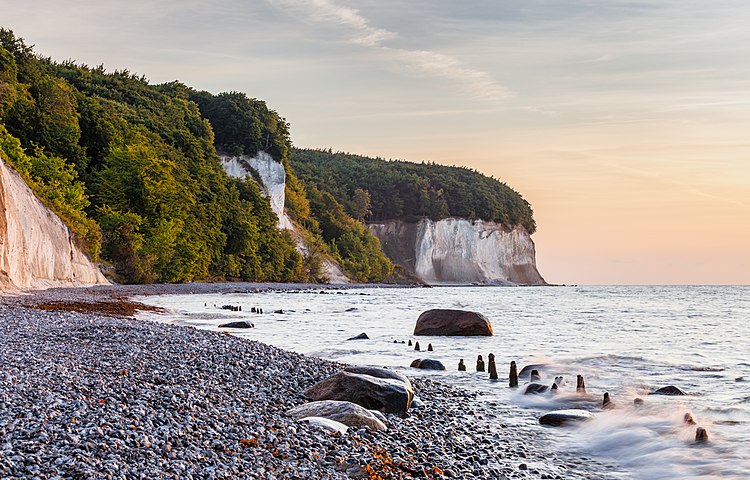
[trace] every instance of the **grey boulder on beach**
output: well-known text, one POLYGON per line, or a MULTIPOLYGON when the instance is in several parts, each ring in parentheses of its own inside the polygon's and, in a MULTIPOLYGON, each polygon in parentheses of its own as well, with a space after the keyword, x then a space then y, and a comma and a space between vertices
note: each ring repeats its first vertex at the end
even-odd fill
POLYGON ((488 319, 483 315, 476 312, 460 310, 442 309, 431 309, 422 313, 417 320, 414 332, 414 336, 493 336, 492 327, 488 319))
POLYGON ((357 428, 365 426, 375 431, 382 431, 387 429, 384 423, 376 416, 368 410, 357 404, 345 401, 326 400, 307 403, 291 409, 286 413, 290 416, 298 420, 308 417, 320 417, 339 422, 349 427, 353 427, 357 428))
POLYGON ((313 400, 317 401, 326 400, 336 400, 353 402, 369 410, 378 410, 388 413, 405 413, 409 408, 414 397, 414 390, 408 379, 402 375, 385 369, 372 367, 351 367, 330 376, 307 389, 306 395, 313 400))

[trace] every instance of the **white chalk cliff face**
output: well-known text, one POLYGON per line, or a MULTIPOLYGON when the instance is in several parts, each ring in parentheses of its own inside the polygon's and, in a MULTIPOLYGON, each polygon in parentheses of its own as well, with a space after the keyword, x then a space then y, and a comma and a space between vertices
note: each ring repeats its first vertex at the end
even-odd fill
POLYGON ((44 206, 22 179, 19 174, 0 159, 0 290, 6 291, 40 289, 56 287, 85 286, 109 283, 99 270, 73 242, 70 231, 60 218, 44 206))
MULTIPOLYGON (((262 182, 263 192, 269 200, 272 209, 279 219, 278 228, 290 230, 296 242, 298 251, 304 255, 307 251, 307 247, 285 210, 285 183, 286 177, 284 166, 279 162, 275 161, 270 154, 260 151, 254 158, 246 155, 238 156, 221 156, 222 167, 229 176, 236 178, 254 177, 249 169, 250 167, 257 172, 262 182)), ((322 265, 324 273, 331 283, 349 283, 350 281, 343 273, 338 265, 326 259, 322 265)))
POLYGON ((371 232, 380 239, 384 252, 394 261, 402 265, 427 283, 441 284, 467 284, 471 283, 500 284, 507 283, 537 285, 546 284, 536 268, 534 243, 526 230, 521 226, 510 227, 486 221, 471 221, 460 218, 448 218, 436 222, 425 218, 417 223, 408 223, 398 220, 369 224, 371 232))
POLYGON ((251 171, 247 167, 251 168, 257 172, 261 178, 264 194, 269 200, 272 209, 279 219, 279 228, 293 230, 293 224, 284 210, 285 200, 285 182, 286 176, 284 167, 281 163, 274 160, 272 156, 265 152, 259 152, 255 157, 243 156, 221 156, 222 167, 229 176, 237 178, 252 177, 251 171))

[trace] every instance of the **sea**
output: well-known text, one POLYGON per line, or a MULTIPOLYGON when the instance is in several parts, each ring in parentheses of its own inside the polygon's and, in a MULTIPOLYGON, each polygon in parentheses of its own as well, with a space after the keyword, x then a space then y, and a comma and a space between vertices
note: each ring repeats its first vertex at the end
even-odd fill
POLYGON ((167 309, 167 313, 148 317, 159 321, 211 330, 228 321, 248 319, 256 328, 232 330, 233 334, 308 355, 352 364, 391 366, 411 376, 427 376, 441 382, 480 393, 479 399, 512 406, 513 420, 544 433, 559 452, 571 458, 599 458, 608 466, 600 478, 675 479, 750 478, 750 286, 594 286, 504 287, 473 287, 305 289, 201 295, 171 295, 144 297, 140 301, 167 309), (461 309, 483 313, 490 321, 495 334, 490 337, 413 337, 415 322, 423 311, 436 308, 461 309), (555 395, 523 395, 525 377, 517 390, 508 387, 509 362, 517 361, 519 371, 526 365, 539 365, 542 383, 551 384, 558 375, 567 380, 555 395), (547 411, 580 407, 595 413, 589 422, 564 427, 544 427, 536 420, 547 411), (487 362, 489 352, 495 355, 500 379, 492 381, 475 367, 478 354, 487 362), (424 371, 409 367, 416 358, 438 359, 446 366, 446 371, 424 371), (683 396, 648 395, 656 389, 672 385, 687 393, 683 396), (584 375, 588 395, 584 396, 575 393, 577 375, 584 375), (695 443, 696 427, 707 429, 709 442, 695 443), (601 397, 609 391, 614 408, 601 409, 601 397), (222 305, 242 306, 242 311, 221 310, 222 305), (409 340, 420 342, 421 352, 407 345, 409 340), (346 340, 363 332, 369 340, 346 340), (457 371, 460 358, 467 364, 467 371, 457 371), (696 424, 686 424, 685 413, 690 413, 696 424), (635 406, 635 398, 643 399, 643 405, 635 406))

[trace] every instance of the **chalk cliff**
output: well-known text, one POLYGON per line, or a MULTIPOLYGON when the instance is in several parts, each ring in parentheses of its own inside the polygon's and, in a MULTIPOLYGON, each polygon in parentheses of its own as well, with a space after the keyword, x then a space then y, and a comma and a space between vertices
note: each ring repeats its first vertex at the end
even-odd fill
POLYGON ((62 220, 52 212, 36 197, 17 172, 0 159, 0 290, 27 290, 66 286, 84 286, 108 283, 99 270, 74 243, 69 230, 62 220))
MULTIPOLYGON (((253 177, 253 169, 260 178, 264 194, 269 200, 272 209, 279 219, 279 228, 290 230, 296 242, 298 251, 304 255, 307 253, 307 248, 301 235, 285 211, 285 200, 286 174, 283 165, 266 152, 260 151, 254 158, 246 155, 236 156, 221 155, 222 167, 229 176, 236 178, 253 177)), ((349 283, 350 279, 344 275, 339 266, 329 260, 325 260, 322 265, 324 273, 331 283, 349 283)))
POLYGON ((499 284, 507 283, 537 285, 546 284, 536 267, 534 242, 523 226, 510 227, 486 221, 471 221, 461 218, 448 218, 436 222, 426 218, 416 223, 393 220, 369 224, 370 231, 380 240, 383 250, 391 260, 403 266, 427 283, 441 284, 466 284, 470 283, 499 284))

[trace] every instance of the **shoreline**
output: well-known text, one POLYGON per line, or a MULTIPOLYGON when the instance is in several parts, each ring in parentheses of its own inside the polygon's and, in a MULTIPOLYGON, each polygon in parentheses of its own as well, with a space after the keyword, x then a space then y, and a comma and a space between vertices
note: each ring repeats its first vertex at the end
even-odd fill
MULTIPOLYGON (((96 287, 92 289, 58 289, 17 297, 4 297, 0 305, 0 336, 5 346, 0 355, 4 369, 0 377, 0 438, 3 450, 0 471, 3 477, 74 475, 119 478, 142 473, 150 477, 245 478, 371 478, 368 470, 389 478, 585 478, 596 474, 596 463, 573 462, 545 449, 544 431, 505 421, 513 407, 482 401, 481 396, 420 377, 411 379, 425 406, 402 416, 387 414, 388 431, 353 430, 343 436, 334 436, 285 416, 286 411, 305 402, 303 392, 314 383, 343 368, 343 364, 289 352, 257 342, 219 333, 108 314, 37 310, 31 306, 50 301, 119 302, 136 295, 235 291, 239 284, 209 284, 193 292, 188 285, 165 288, 96 287)), ((277 284, 247 284, 259 289, 277 289, 277 284)), ((320 288, 293 284, 288 290, 320 288)))

